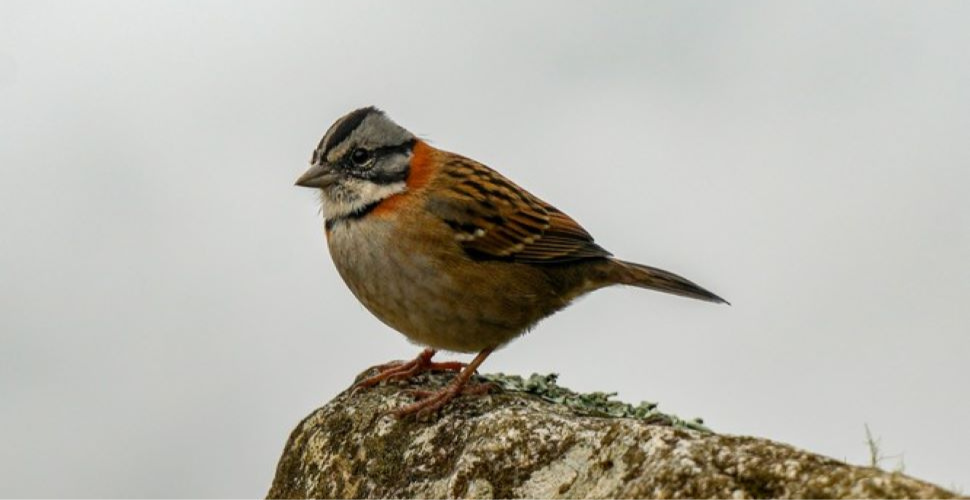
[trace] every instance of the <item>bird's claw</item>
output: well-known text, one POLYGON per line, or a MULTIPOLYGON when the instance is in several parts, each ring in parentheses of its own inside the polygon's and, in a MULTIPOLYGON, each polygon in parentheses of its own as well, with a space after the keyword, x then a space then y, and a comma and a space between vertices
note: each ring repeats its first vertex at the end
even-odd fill
POLYGON ((384 381, 406 380, 421 373, 429 371, 451 371, 460 372, 468 365, 460 362, 435 362, 431 360, 436 351, 427 349, 414 359, 406 362, 398 361, 383 364, 376 367, 377 373, 356 383, 352 389, 351 394, 356 394, 359 390, 374 386, 384 381))
POLYGON ((497 387, 493 384, 487 382, 470 386, 462 384, 461 386, 450 385, 438 391, 432 391, 417 389, 410 389, 404 392, 418 401, 391 412, 399 419, 413 414, 419 416, 433 413, 439 410, 452 400, 460 396, 477 396, 486 394, 497 387))

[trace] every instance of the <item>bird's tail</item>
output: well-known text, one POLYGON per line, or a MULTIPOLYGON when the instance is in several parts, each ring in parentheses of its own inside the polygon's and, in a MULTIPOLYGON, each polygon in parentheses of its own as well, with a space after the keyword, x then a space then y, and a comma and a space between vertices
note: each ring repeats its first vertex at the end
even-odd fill
POLYGON ((656 268, 617 259, 610 259, 613 264, 611 271, 612 277, 616 283, 629 285, 712 302, 729 304, 727 301, 687 279, 672 273, 656 268))

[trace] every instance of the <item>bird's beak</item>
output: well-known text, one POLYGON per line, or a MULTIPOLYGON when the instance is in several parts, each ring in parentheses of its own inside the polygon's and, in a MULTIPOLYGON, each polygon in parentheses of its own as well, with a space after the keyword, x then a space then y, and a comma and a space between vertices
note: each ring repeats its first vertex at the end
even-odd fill
POLYGON ((295 185, 304 187, 315 188, 325 188, 336 182, 338 175, 331 166, 331 165, 325 162, 320 163, 312 166, 301 176, 297 180, 295 185))

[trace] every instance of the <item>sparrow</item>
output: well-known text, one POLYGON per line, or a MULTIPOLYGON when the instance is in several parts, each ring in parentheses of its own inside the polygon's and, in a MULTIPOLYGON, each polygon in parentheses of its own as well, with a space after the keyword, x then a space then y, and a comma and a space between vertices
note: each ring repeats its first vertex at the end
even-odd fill
POLYGON ((327 244, 338 273, 357 299, 378 319, 426 349, 411 362, 381 365, 377 374, 358 382, 357 387, 369 387, 385 380, 403 380, 430 369, 459 372, 445 388, 435 392, 413 391, 418 401, 395 410, 398 417, 438 410, 459 395, 484 392, 467 382, 490 353, 519 336, 584 294, 612 285, 629 285, 716 303, 727 303, 722 298, 681 276, 657 268, 616 259, 572 218, 480 162, 430 146, 374 107, 364 107, 342 116, 329 128, 313 152, 308 170, 296 181, 296 185, 320 190, 327 244), (477 354, 469 364, 431 361, 438 350, 477 354))

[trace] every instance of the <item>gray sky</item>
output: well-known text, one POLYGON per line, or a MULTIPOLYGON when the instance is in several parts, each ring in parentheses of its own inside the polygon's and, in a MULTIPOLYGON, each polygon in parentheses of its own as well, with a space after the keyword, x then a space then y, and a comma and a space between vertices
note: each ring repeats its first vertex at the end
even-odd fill
POLYGON ((731 2, 541 3, 0 2, 0 441, 0 496, 263 496, 288 433, 302 417, 337 394, 367 365, 414 356, 419 349, 369 315, 340 282, 326 252, 315 193, 291 185, 332 120, 358 106, 377 104, 404 126, 442 147, 484 161, 570 214, 618 256, 679 272, 733 301, 730 309, 634 289, 609 289, 588 296, 487 360, 484 371, 560 372, 563 384, 579 390, 616 390, 623 399, 660 401, 661 409, 687 417, 702 416, 716 431, 767 437, 855 463, 867 462, 864 423, 881 439, 885 454, 902 456, 906 472, 948 486, 970 487, 970 400, 967 395, 970 312, 970 146, 970 4, 963 2, 731 2))

